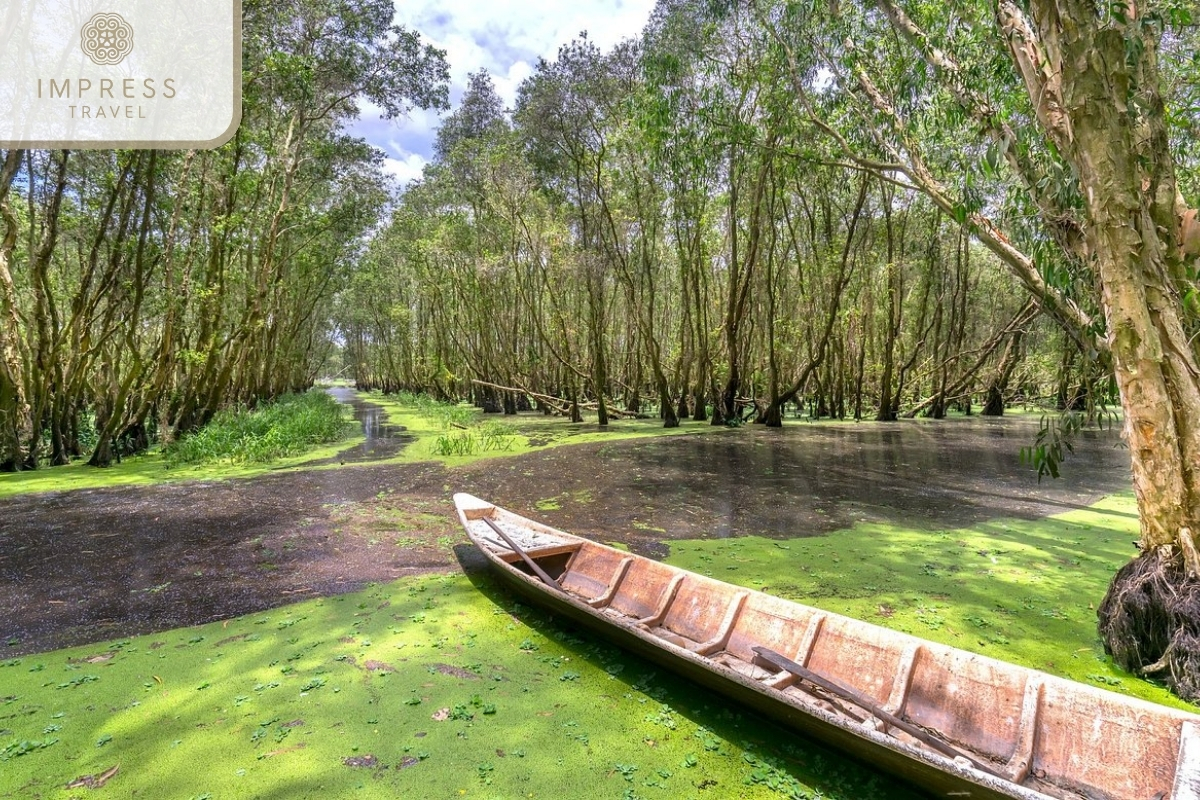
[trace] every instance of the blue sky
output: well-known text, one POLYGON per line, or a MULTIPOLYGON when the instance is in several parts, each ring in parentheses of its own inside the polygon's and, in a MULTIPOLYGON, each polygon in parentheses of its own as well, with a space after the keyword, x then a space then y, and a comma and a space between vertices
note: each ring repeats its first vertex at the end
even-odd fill
MULTIPOLYGON (((424 39, 446 51, 451 73, 451 104, 458 104, 469 74, 485 67, 492 75, 499 93, 510 108, 515 99, 517 87, 531 73, 539 57, 553 57, 560 46, 584 31, 604 50, 622 39, 640 34, 654 5, 654 0, 396 0, 396 22, 421 33, 424 39)), ((403 183, 420 176, 422 168, 431 155, 439 114, 417 110, 406 119, 381 121, 377 109, 364 105, 361 118, 350 131, 386 151, 388 170, 403 183)))

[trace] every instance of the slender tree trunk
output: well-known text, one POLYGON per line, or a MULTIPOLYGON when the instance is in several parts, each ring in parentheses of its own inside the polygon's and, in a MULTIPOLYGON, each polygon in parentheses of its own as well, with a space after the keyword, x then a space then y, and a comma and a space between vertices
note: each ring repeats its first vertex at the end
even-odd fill
POLYGON ((1004 397, 1013 371, 1021 359, 1023 331, 1017 330, 1011 335, 987 389, 982 415, 987 416, 1002 416, 1005 409, 1005 401, 1004 397))
POLYGON ((23 353, 16 292, 9 267, 18 232, 18 222, 8 203, 8 195, 24 154, 22 150, 10 149, 0 164, 0 222, 4 223, 0 231, 0 470, 18 470, 24 467, 27 456, 27 443, 32 439, 33 423, 26 385, 26 357, 23 353))

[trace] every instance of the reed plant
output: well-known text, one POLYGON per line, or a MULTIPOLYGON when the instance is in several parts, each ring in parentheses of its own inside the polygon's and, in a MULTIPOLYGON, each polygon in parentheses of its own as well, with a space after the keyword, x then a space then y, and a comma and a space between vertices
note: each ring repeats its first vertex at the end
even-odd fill
POLYGON ((307 393, 286 395, 252 409, 240 406, 218 412, 208 424, 167 447, 164 453, 168 465, 195 465, 227 461, 235 463, 261 463, 300 454, 317 445, 335 442, 347 437, 353 429, 353 423, 347 419, 344 407, 323 391, 311 391, 307 393))

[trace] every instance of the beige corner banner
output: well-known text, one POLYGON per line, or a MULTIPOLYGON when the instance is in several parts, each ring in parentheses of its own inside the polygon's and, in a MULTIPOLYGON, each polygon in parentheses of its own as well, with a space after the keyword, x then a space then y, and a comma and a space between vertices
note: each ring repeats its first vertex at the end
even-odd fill
POLYGON ((239 125, 241 114, 241 0, 0 0, 0 147, 129 148, 213 148, 229 140, 239 125))

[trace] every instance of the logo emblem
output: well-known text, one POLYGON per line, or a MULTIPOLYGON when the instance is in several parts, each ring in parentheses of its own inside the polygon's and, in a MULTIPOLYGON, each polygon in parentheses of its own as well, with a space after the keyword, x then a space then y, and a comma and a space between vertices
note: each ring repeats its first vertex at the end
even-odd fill
POLYGON ((96 65, 114 65, 119 63, 133 50, 133 27, 118 13, 96 13, 81 29, 81 48, 96 65))

